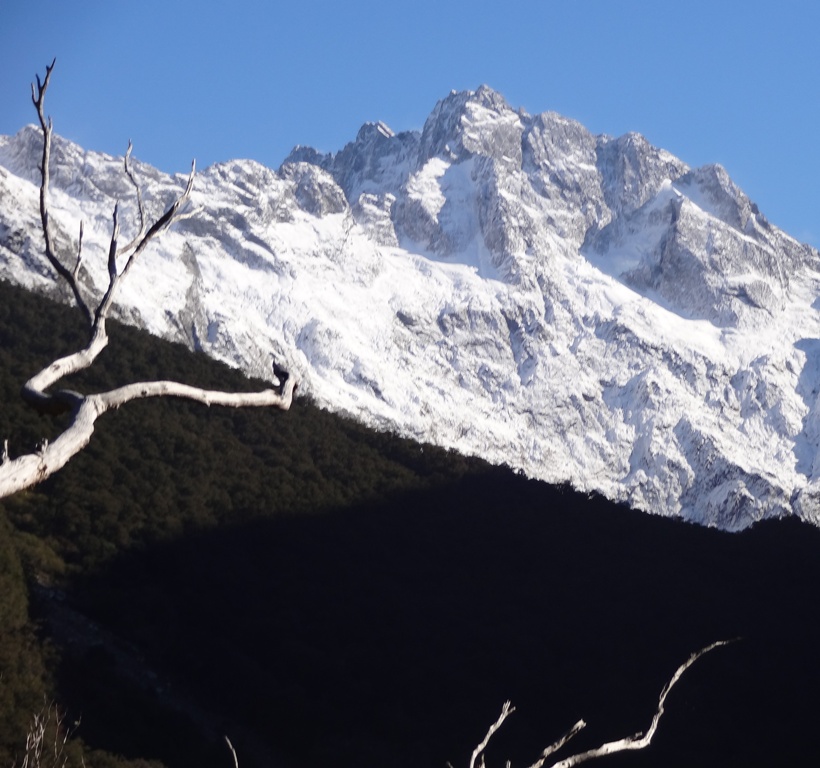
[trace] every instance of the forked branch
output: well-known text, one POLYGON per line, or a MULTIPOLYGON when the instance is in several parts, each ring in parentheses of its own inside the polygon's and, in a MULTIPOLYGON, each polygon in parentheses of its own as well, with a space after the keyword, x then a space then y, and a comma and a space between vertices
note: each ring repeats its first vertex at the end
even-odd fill
POLYGON ((40 209, 41 223, 45 244, 44 253, 50 264, 71 289, 78 306, 91 326, 92 320, 91 312, 81 293, 78 280, 80 249, 78 249, 77 267, 70 272, 56 255, 50 226, 48 206, 48 194, 50 178, 50 159, 53 124, 51 118, 46 118, 44 107, 46 94, 56 62, 56 58, 46 68, 45 80, 41 81, 39 75, 36 76, 36 89, 33 83, 31 87, 32 98, 43 134, 43 146, 40 169, 41 174, 40 197, 40 209))
POLYGON ((45 97, 56 60, 47 67, 44 81, 37 76, 36 87, 32 83, 32 100, 38 115, 43 135, 43 151, 41 160, 40 211, 46 258, 59 277, 68 284, 89 328, 89 341, 84 348, 56 360, 33 376, 23 387, 21 393, 27 403, 44 413, 70 413, 70 424, 53 442, 43 441, 37 451, 11 460, 6 441, 0 461, 0 499, 41 481, 61 468, 89 442, 96 419, 107 411, 136 399, 151 397, 177 397, 212 405, 235 407, 273 407, 286 410, 290 407, 297 385, 295 379, 282 369, 273 366, 279 382, 275 387, 252 393, 237 393, 205 390, 170 381, 137 382, 106 392, 86 395, 66 389, 48 391, 65 377, 90 367, 108 343, 106 321, 119 289, 138 258, 153 240, 176 221, 183 217, 192 192, 195 175, 194 162, 184 189, 159 218, 149 225, 146 217, 142 195, 130 164, 132 146, 130 142, 123 161, 124 172, 136 191, 140 226, 133 240, 123 247, 119 246, 120 221, 119 206, 115 206, 112 217, 112 231, 108 251, 108 286, 92 311, 80 288, 80 273, 83 262, 83 226, 80 222, 79 241, 73 267, 69 270, 57 253, 51 229, 48 203, 50 154, 53 124, 45 115, 45 97))
MULTIPOLYGON (((671 690, 687 669, 708 652, 735 641, 729 640, 715 642, 692 654, 676 671, 661 691, 657 709, 647 730, 627 737, 606 743, 596 748, 575 754, 551 764, 548 768, 571 768, 589 760, 624 751, 645 749, 651 743, 665 710, 665 702, 671 690)), ((468 768, 475 768, 477 759, 479 768, 484 768, 483 753, 492 737, 498 730, 506 719, 515 709, 508 700, 503 706, 499 718, 489 729, 485 737, 473 752, 468 768)), ((563 736, 543 751, 538 759, 527 768, 543 768, 547 759, 560 749, 587 725, 581 719, 563 736)))

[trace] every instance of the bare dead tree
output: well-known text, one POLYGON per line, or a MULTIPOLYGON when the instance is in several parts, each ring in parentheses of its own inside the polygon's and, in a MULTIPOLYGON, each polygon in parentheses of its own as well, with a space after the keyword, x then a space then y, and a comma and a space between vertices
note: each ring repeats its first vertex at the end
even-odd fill
MULTIPOLYGON (((686 670, 705 654, 734 640, 715 642, 692 654, 676 671, 661 691, 657 708, 649 727, 646 731, 605 743, 599 747, 575 754, 550 764, 547 768, 571 768, 589 760, 620 752, 644 749, 650 744, 657 730, 660 720, 664 713, 667 696, 686 670)), ((473 751, 468 768, 485 768, 484 752, 491 738, 500 728, 505 721, 515 710, 508 700, 503 706, 499 718, 490 727, 486 735, 473 751)), ((527 768, 544 768, 546 761, 582 730, 587 726, 583 718, 555 742, 546 748, 536 761, 527 768)), ((506 768, 510 768, 509 761, 506 768)))
POLYGON ((279 368, 279 386, 252 393, 238 393, 206 390, 171 381, 148 381, 134 383, 101 393, 83 394, 67 389, 50 389, 63 378, 90 367, 108 343, 106 321, 121 285, 140 256, 151 242, 175 222, 186 216, 195 175, 194 162, 185 188, 161 216, 149 224, 146 218, 141 192, 130 165, 131 143, 124 157, 124 172, 135 190, 138 206, 139 232, 128 244, 120 245, 119 206, 115 205, 108 254, 108 287, 99 299, 86 298, 79 278, 83 263, 83 226, 80 222, 77 252, 68 257, 58 254, 49 219, 49 167, 53 126, 51 118, 45 117, 44 102, 56 59, 47 67, 44 80, 32 85, 32 101, 37 112, 43 135, 39 205, 45 257, 57 275, 69 288, 88 326, 89 340, 84 348, 56 360, 33 376, 22 388, 21 394, 25 402, 41 412, 51 414, 70 413, 69 426, 52 442, 43 440, 36 452, 10 459, 7 440, 0 458, 0 498, 34 485, 60 469, 89 443, 96 421, 102 414, 137 399, 152 397, 178 397, 210 405, 237 407, 274 407, 285 411, 290 407, 297 384, 294 377, 279 368))

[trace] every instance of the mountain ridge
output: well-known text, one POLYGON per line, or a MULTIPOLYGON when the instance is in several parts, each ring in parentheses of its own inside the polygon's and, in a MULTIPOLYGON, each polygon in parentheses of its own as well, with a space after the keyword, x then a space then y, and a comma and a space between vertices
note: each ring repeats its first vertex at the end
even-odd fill
MULTIPOLYGON (((817 426, 818 252, 773 227, 719 165, 693 169, 637 134, 596 137, 576 122, 549 112, 534 116, 511 108, 499 94, 484 86, 475 91, 454 92, 437 104, 421 131, 395 133, 383 123, 365 124, 354 140, 334 154, 297 146, 276 172, 249 160, 212 165, 198 175, 193 198, 201 213, 182 223, 151 251, 122 298, 120 316, 159 335, 184 342, 257 376, 269 377, 273 361, 293 369, 319 403, 374 425, 507 464, 532 476, 599 492, 642 509, 736 531, 766 517, 789 515, 820 521, 820 485, 814 467, 820 436, 817 426)), ((118 162, 55 138, 53 213, 62 240, 70 244, 81 216, 86 217, 87 287, 104 285, 106 231, 116 196, 127 216, 136 210, 118 162)), ((36 249, 36 131, 26 127, 15 137, 0 137, 0 188, 17 206, 0 205, 0 276, 36 290, 52 290, 36 249)), ((182 181, 138 164, 148 205, 158 209, 182 181)))

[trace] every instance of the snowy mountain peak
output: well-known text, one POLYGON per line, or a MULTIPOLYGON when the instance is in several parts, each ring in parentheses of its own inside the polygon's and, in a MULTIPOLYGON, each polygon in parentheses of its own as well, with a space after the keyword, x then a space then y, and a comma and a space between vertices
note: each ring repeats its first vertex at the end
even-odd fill
POLYGON ((475 91, 454 92, 438 103, 422 129, 419 163, 422 164, 433 158, 440 157, 456 163, 475 155, 500 159, 507 156, 520 158, 521 151, 520 144, 521 128, 517 113, 512 110, 502 96, 486 86, 481 86, 475 91))
MULTIPOLYGON (((130 277, 118 311, 122 318, 267 378, 275 361, 295 371, 316 401, 369 423, 508 464, 536 477, 596 490, 645 510, 735 530, 764 517, 795 513, 820 522, 820 364, 818 304, 820 254, 773 227, 718 164, 694 169, 636 133, 615 138, 591 133, 577 122, 551 112, 535 115, 511 108, 499 93, 485 87, 452 93, 437 103, 420 131, 394 132, 383 123, 366 123, 351 142, 333 154, 297 146, 276 172, 250 160, 219 163, 198 174, 193 200, 202 212, 168 232, 130 277)), ((113 202, 119 198, 125 221, 136 210, 120 161, 55 138, 51 213, 60 243, 72 254, 80 217, 86 221, 84 286, 99 291, 106 282, 105 254, 113 202)), ((0 137, 0 277, 52 293, 54 282, 41 258, 37 203, 40 133, 29 126, 12 137, 0 137)), ((136 163, 150 210, 160 210, 184 181, 136 163)))
POLYGON ((361 128, 357 135, 356 142, 361 144, 373 140, 387 139, 391 138, 395 135, 391 128, 384 123, 380 121, 373 123, 365 123, 361 128))

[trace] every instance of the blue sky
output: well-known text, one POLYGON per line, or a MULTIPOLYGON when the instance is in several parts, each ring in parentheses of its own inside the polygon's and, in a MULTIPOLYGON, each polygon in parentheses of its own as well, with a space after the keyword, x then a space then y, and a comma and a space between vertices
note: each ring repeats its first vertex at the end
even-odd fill
POLYGON ((814 0, 707 0, 668 3, 661 0, 416 0, 409 2, 302 0, 161 1, 83 0, 3 0, 0 9, 0 133, 13 133, 35 118, 28 85, 55 55, 58 60, 47 105, 58 132, 88 148, 121 155, 131 138, 136 156, 167 171, 185 171, 194 156, 200 165, 246 156, 276 168, 296 143, 328 151, 340 149, 366 121, 383 120, 395 130, 421 128, 432 107, 452 89, 473 89, 484 82, 502 93, 510 104, 532 113, 553 110, 583 122, 591 131, 616 135, 636 130, 693 166, 719 161, 773 222, 800 239, 820 247, 820 45, 820 4, 814 0))

